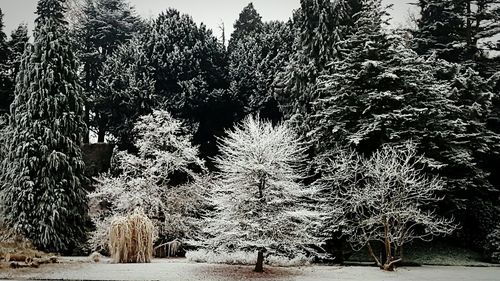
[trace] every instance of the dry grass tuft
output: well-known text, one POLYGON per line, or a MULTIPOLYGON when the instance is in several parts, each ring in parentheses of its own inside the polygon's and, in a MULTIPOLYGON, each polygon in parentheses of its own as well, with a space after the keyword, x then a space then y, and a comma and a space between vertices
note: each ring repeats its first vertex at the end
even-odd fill
POLYGON ((117 217, 112 220, 110 232, 110 242, 109 247, 111 255, 112 261, 116 263, 147 263, 151 262, 153 255, 153 244, 154 226, 150 219, 145 215, 143 211, 139 209, 134 212, 133 214, 126 217, 117 217))

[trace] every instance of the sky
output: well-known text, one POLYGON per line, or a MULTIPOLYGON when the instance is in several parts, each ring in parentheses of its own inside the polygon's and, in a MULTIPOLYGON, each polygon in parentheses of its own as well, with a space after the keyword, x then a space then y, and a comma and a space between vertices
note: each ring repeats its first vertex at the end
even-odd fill
MULTIPOLYGON (((169 7, 173 7, 184 13, 191 15, 196 22, 201 23, 202 22, 212 29, 218 37, 222 34, 218 28, 224 21, 227 38, 233 29, 233 25, 242 9, 250 2, 253 2, 255 7, 265 21, 272 20, 287 20, 292 14, 292 10, 299 8, 299 0, 129 0, 131 5, 135 6, 137 13, 142 16, 147 18, 154 17, 169 7)), ((9 34, 21 23, 27 23, 31 30, 34 24, 36 6, 37 0, 0 0, 0 7, 5 15, 4 20, 6 33, 9 34)), ((387 4, 395 5, 391 11, 394 25, 405 22, 408 12, 411 7, 407 2, 415 2, 415 0, 382 0, 387 4)))

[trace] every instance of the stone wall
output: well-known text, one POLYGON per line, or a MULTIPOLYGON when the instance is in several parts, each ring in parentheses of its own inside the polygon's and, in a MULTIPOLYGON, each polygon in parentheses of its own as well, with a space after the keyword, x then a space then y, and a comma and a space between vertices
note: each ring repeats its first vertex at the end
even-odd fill
POLYGON ((114 145, 106 143, 97 143, 93 144, 84 144, 82 147, 83 159, 86 165, 86 171, 88 176, 91 177, 97 176, 100 172, 101 173, 109 171, 111 163, 111 158, 113 153, 114 145))

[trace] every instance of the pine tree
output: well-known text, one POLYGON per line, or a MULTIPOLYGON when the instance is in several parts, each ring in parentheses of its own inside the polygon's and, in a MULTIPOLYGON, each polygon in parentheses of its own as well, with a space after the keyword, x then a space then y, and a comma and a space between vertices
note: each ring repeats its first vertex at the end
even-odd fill
POLYGON ((309 126, 317 129, 311 133, 315 139, 319 162, 335 156, 334 147, 339 144, 355 147, 359 152, 369 155, 386 143, 400 144, 409 140, 415 142, 419 154, 423 154, 424 164, 428 172, 439 174, 446 182, 447 199, 443 204, 446 209, 460 213, 464 227, 463 233, 473 233, 479 226, 465 223, 478 214, 472 212, 472 204, 477 200, 490 201, 495 189, 488 180, 488 169, 484 167, 482 159, 489 157, 497 151, 498 136, 487 129, 485 124, 493 95, 480 76, 472 70, 431 57, 423 58, 405 47, 401 39, 384 31, 382 17, 384 13, 379 0, 365 0, 366 6, 361 13, 356 25, 358 31, 346 41, 341 55, 342 59, 332 63, 332 74, 321 77, 317 84, 319 100, 315 105, 315 112, 309 126))
POLYGON ((4 203, 3 216, 13 228, 26 236, 40 249, 56 252, 72 252, 78 244, 85 241, 85 226, 87 210, 84 168, 80 146, 85 127, 83 120, 83 104, 80 85, 78 81, 76 60, 72 52, 64 18, 65 0, 39 0, 37 7, 37 15, 33 46, 28 47, 23 57, 17 81, 16 96, 11 109, 10 127, 12 135, 9 141, 9 153, 2 165, 5 172, 1 194, 4 203))
MULTIPOLYGON (((73 33, 75 47, 77 51, 78 57, 83 67, 81 74, 86 98, 85 115, 87 126, 97 128, 98 138, 98 142, 104 142, 106 131, 106 116, 97 111, 94 104, 97 94, 96 89, 98 88, 97 84, 105 61, 109 58, 120 45, 132 38, 135 33, 142 29, 142 23, 132 7, 131 8, 125 0, 87 0, 83 6, 81 20, 75 23, 73 33), (94 113, 95 120, 90 120, 90 112, 94 113)), ((89 140, 87 135, 84 142, 88 142, 89 140)))
POLYGON ((10 71, 9 63, 10 49, 7 41, 7 37, 3 30, 4 26, 3 19, 3 13, 0 8, 0 114, 8 112, 9 108, 12 98, 12 94, 13 82, 11 78, 10 71))
POLYGON ((136 37, 121 45, 105 63, 98 82, 98 95, 96 98, 96 108, 101 113, 101 118, 106 121, 105 125, 106 131, 115 137, 120 149, 132 149, 134 144, 132 128, 134 124, 140 116, 151 113, 152 109, 155 105, 154 88, 154 81, 152 78, 152 69, 150 69, 145 53, 143 41, 140 37, 136 37))

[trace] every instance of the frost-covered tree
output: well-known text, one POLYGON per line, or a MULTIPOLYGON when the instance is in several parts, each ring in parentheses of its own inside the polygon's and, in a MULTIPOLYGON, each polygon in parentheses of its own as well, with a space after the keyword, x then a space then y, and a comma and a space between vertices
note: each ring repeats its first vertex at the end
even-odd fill
POLYGON ((330 233, 337 230, 337 225, 343 225, 341 230, 357 251, 366 246, 370 255, 382 270, 393 271, 396 264, 403 259, 403 247, 408 243, 414 240, 421 240, 428 241, 438 235, 450 235, 456 228, 453 220, 439 217, 433 209, 433 204, 443 199, 436 194, 444 189, 444 182, 437 178, 426 177, 418 163, 424 158, 417 155, 416 148, 413 144, 407 143, 400 147, 386 146, 372 154, 369 158, 363 158, 355 152, 340 151, 335 158, 329 158, 325 163, 327 168, 318 182, 321 198, 317 199, 326 207, 326 232, 330 233), (382 259, 377 256, 372 243, 381 243, 384 255, 382 259))
POLYGON ((19 25, 16 29, 12 31, 10 39, 8 43, 11 50, 10 57, 9 62, 10 60, 11 74, 12 79, 14 82, 19 71, 21 61, 26 45, 29 41, 28 28, 27 24, 24 23, 19 25))
POLYGON ((2 11, 0 8, 0 114, 8 112, 10 103, 12 98, 13 81, 11 79, 9 63, 10 49, 7 41, 7 37, 3 30, 4 26, 3 17, 4 16, 2 11))
POLYGON ((76 60, 72 52, 64 18, 65 0, 39 0, 37 7, 37 15, 33 46, 28 47, 22 60, 17 82, 15 99, 11 108, 10 128, 11 136, 8 142, 9 152, 2 164, 3 173, 1 193, 4 206, 2 213, 6 220, 13 228, 26 236, 40 249, 56 252, 71 252, 77 245, 85 240, 85 225, 87 216, 86 181, 80 145, 85 129, 83 118, 83 102, 78 81, 76 60))
POLYGON ((89 195, 90 201, 91 216, 96 226, 96 230, 91 237, 91 245, 98 250, 107 249, 109 223, 115 215, 122 216, 132 212, 137 208, 142 208, 147 216, 154 222, 158 236, 157 243, 168 242, 177 238, 188 238, 193 239, 197 237, 207 205, 206 195, 208 184, 202 176, 205 170, 203 161, 198 158, 198 149, 191 145, 191 135, 185 133, 180 121, 176 120, 167 111, 154 111, 149 115, 143 116, 135 123, 134 132, 137 136, 135 144, 139 150, 137 155, 126 152, 118 152, 114 157, 114 168, 119 174, 103 174, 97 180, 96 190, 89 195))
POLYGON ((279 101, 286 118, 290 119, 301 128, 301 133, 305 134, 311 130, 303 125, 303 121, 311 112, 311 103, 317 98, 314 96, 316 79, 324 72, 331 61, 337 58, 339 43, 347 38, 352 33, 355 17, 360 8, 360 1, 356 0, 351 1, 341 0, 300 0, 301 6, 295 13, 293 19, 296 40, 294 42, 293 53, 287 68, 276 78, 275 85, 279 91, 279 101))
POLYGON ((98 89, 95 104, 96 108, 100 113, 101 125, 105 126, 105 130, 115 137, 120 149, 129 149, 133 148, 134 139, 132 130, 134 124, 140 116, 150 113, 155 103, 154 90, 154 81, 152 77, 152 69, 150 69, 146 56, 142 39, 140 37, 136 37, 121 45, 107 60, 104 64, 98 83, 98 89))
POLYGON ((426 171, 441 176, 445 183, 446 198, 441 204, 445 210, 453 210, 464 227, 460 232, 480 234, 483 240, 489 225, 479 228, 474 217, 480 214, 480 208, 474 207, 475 202, 499 202, 494 195, 497 189, 489 180, 490 171, 484 161, 498 153, 498 135, 485 128, 493 94, 479 75, 472 70, 431 57, 421 57, 405 46, 401 39, 383 30, 381 17, 384 13, 379 1, 365 1, 369 6, 360 13, 356 33, 345 42, 340 54, 343 59, 333 62, 331 74, 320 77, 317 86, 319 99, 315 104, 314 114, 308 124, 313 129, 311 136, 315 141, 317 154, 330 156, 335 153, 335 145, 339 143, 353 147, 359 152, 369 155, 386 143, 401 144, 409 140, 414 141, 426 167, 426 171))
POLYGON ((240 125, 227 132, 227 137, 220 140, 220 155, 215 159, 218 170, 218 177, 213 189, 213 200, 217 210, 215 218, 211 219, 206 231, 213 237, 208 240, 208 246, 215 251, 232 251, 237 250, 258 251, 258 256, 255 271, 263 272, 264 252, 271 249, 290 253, 299 248, 302 243, 314 243, 314 239, 309 234, 307 230, 314 222, 315 213, 307 210, 303 197, 308 193, 300 182, 303 176, 302 168, 304 157, 304 149, 293 130, 283 123, 273 127, 271 123, 248 117, 240 125))
MULTIPOLYGON (((489 56, 488 51, 498 51, 500 47, 498 40, 498 35, 500 32, 500 2, 497 0, 420 0, 418 4, 420 8, 421 17, 418 21, 418 28, 415 33, 415 50, 421 54, 428 54, 436 52, 439 57, 449 61, 463 63, 473 63, 477 70, 488 71, 484 69, 487 65, 495 62, 488 59, 489 56)), ((499 71, 498 66, 495 71, 499 71)))
MULTIPOLYGON (((82 65, 82 69, 80 75, 84 89, 86 99, 85 114, 85 121, 89 127, 96 128, 99 142, 104 142, 105 138, 107 121, 105 113, 101 114, 95 107, 95 102, 97 94, 98 82, 105 61, 117 50, 120 45, 132 38, 134 34, 141 30, 142 26, 141 20, 135 13, 134 7, 133 9, 126 0, 86 0, 82 4, 81 12, 82 16, 79 16, 79 21, 75 22, 72 31, 72 35, 76 52, 82 65), (91 121, 91 115, 94 117, 91 121)), ((88 134, 85 140, 88 143, 88 134)))

